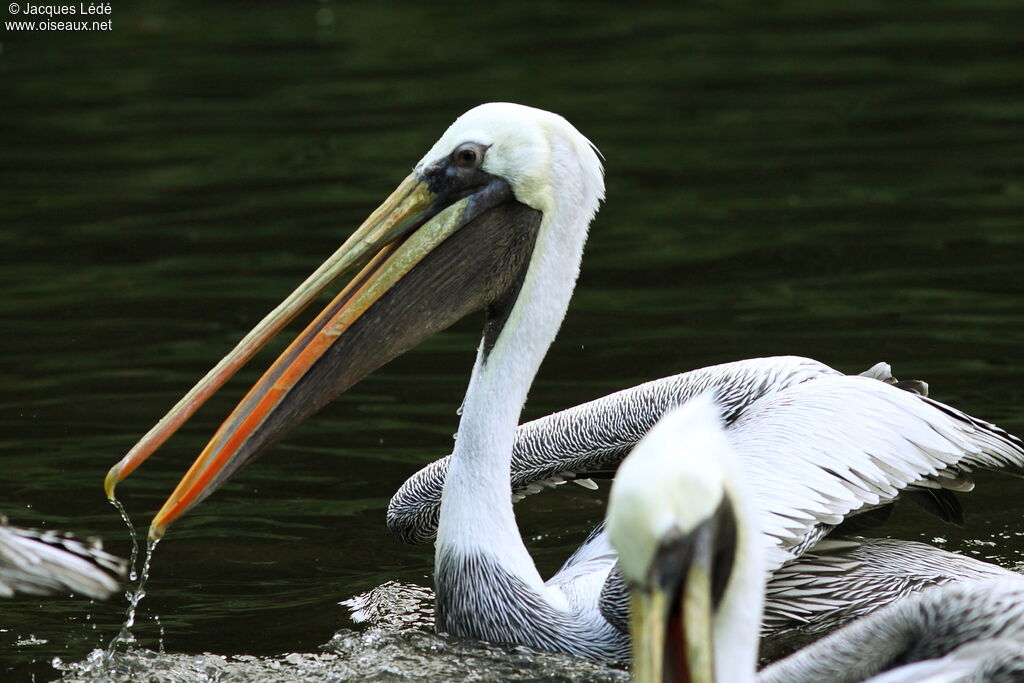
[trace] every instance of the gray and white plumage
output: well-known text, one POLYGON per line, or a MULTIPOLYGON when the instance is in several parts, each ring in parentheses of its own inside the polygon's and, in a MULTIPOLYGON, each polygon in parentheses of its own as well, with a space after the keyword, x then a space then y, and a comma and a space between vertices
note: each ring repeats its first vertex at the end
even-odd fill
POLYGON ((918 542, 886 538, 840 537, 827 536, 799 557, 787 563, 772 573, 765 587, 765 616, 762 627, 762 635, 780 636, 793 633, 803 637, 827 633, 884 605, 895 602, 915 592, 958 581, 1022 577, 1014 572, 994 564, 918 542))
POLYGON ((958 582, 925 589, 918 594, 873 612, 762 671, 758 678, 761 683, 813 683, 825 680, 835 683, 851 683, 868 679, 876 683, 920 683, 930 681, 984 682, 992 683, 1024 680, 1024 577, 1015 576, 958 582))
POLYGON ((0 597, 10 597, 21 594, 28 595, 72 594, 98 599, 106 599, 120 588, 120 579, 125 572, 125 561, 104 551, 97 542, 84 543, 68 535, 52 531, 39 531, 14 527, 0 519, 0 597))
MULTIPOLYGON (((725 423, 730 425, 757 399, 815 378, 842 375, 839 371, 813 359, 796 356, 779 356, 742 360, 698 369, 643 383, 523 424, 517 429, 511 468, 513 500, 517 501, 528 495, 562 483, 611 473, 642 437, 667 411, 708 390, 714 390, 722 403, 725 423)), ((429 464, 410 477, 392 498, 387 513, 387 525, 397 537, 408 543, 427 543, 435 537, 442 490, 451 456, 446 456, 429 464)), ((887 363, 879 363, 862 374, 889 384, 897 384, 887 363)))
POLYGON ((439 628, 444 632, 491 642, 524 644, 537 649, 569 653, 600 661, 626 661, 629 657, 629 642, 626 634, 604 618, 594 597, 601 588, 615 557, 596 558, 589 562, 585 560, 562 570, 545 584, 548 589, 562 597, 564 605, 560 606, 549 600, 540 599, 527 583, 484 554, 449 555, 442 548, 436 559, 436 596, 439 628), (465 586, 474 586, 474 590, 465 590, 465 586))
POLYGON ((965 643, 944 656, 906 664, 871 678, 869 683, 1018 683, 1024 679, 1024 639, 999 637, 978 641, 965 643))
POLYGON ((933 400, 862 377, 829 377, 803 383, 758 401, 729 427, 727 435, 742 463, 753 496, 764 511, 761 527, 766 541, 766 565, 771 571, 804 552, 848 516, 890 503, 907 487, 962 491, 974 487, 969 475, 976 467, 1021 474, 1024 463, 1024 443, 992 425, 933 400))

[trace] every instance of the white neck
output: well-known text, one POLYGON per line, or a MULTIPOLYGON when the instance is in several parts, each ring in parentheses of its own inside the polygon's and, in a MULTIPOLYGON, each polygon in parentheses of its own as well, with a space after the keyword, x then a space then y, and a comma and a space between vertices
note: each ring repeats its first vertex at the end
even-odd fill
MULTIPOLYGON (((579 187, 564 186, 578 179, 578 174, 567 173, 558 179, 560 186, 552 188, 550 205, 541 208, 543 215, 530 264, 515 304, 503 328, 486 359, 481 344, 464 401, 457 439, 443 490, 437 538, 437 551, 491 555, 503 568, 539 590, 544 585, 518 531, 511 503, 510 466, 516 427, 532 381, 565 315, 578 273, 588 225, 596 210, 600 194, 579 179, 579 187)), ((556 164, 562 156, 573 154, 571 143, 557 138, 552 140, 552 155, 556 164)))

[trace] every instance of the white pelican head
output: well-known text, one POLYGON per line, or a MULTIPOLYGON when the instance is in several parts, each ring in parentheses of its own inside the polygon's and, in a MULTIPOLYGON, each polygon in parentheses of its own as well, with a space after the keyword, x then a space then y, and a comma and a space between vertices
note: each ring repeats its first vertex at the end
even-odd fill
POLYGON ((450 161, 454 161, 456 166, 476 164, 483 173, 505 180, 520 203, 543 212, 554 212, 558 206, 558 200, 588 203, 583 208, 593 214, 604 195, 603 170, 595 147, 563 117, 547 111, 512 103, 486 103, 467 111, 454 122, 415 167, 415 174, 426 176, 432 168, 451 166, 450 161))

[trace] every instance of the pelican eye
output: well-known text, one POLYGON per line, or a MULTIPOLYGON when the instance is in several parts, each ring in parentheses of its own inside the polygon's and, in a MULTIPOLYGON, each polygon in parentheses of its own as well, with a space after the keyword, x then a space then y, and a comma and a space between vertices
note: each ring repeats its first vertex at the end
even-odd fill
POLYGON ((457 148, 453 154, 453 161, 456 166, 467 169, 474 169, 479 167, 483 159, 484 147, 474 143, 467 143, 457 148))

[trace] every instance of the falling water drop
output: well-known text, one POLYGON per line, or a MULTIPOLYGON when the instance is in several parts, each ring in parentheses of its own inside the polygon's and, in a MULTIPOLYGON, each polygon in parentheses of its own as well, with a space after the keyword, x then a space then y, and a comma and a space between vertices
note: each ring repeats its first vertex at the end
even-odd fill
POLYGON ((157 623, 159 630, 159 643, 158 650, 161 654, 165 653, 164 639, 165 633, 163 624, 160 621, 159 615, 154 615, 153 619, 157 623))
MULTIPOLYGON (((138 537, 125 508, 117 499, 111 499, 110 502, 117 510, 128 528, 132 544, 129 565, 129 580, 134 582, 138 579, 137 572, 137 565, 139 545, 138 541, 138 537)), ((130 595, 126 592, 126 598, 130 600, 130 595)))
MULTIPOLYGON (((104 666, 110 665, 115 654, 122 649, 126 649, 137 640, 130 630, 135 624, 138 605, 145 596, 145 585, 149 575, 153 552, 159 540, 150 539, 147 544, 141 573, 137 570, 139 549, 138 537, 125 509, 117 500, 112 501, 112 503, 119 512, 128 527, 132 541, 132 548, 129 565, 130 569, 129 576, 130 581, 138 581, 134 588, 129 588, 125 594, 128 604, 124 622, 119 633, 112 640, 107 648, 104 658, 104 666)), ((161 643, 162 641, 162 624, 161 629, 161 643)))

